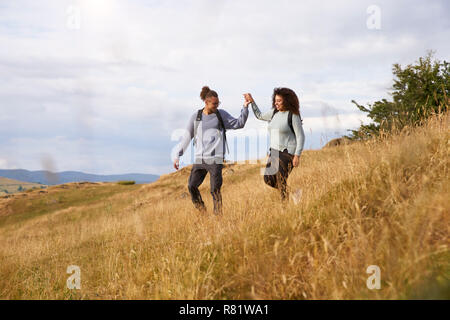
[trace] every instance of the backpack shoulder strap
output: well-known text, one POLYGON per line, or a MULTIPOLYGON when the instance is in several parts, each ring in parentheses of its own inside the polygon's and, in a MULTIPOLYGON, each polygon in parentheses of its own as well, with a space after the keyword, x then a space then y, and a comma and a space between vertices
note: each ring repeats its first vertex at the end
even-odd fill
POLYGON ((224 131, 224 132, 226 131, 224 123, 221 115, 218 109, 216 112, 217 119, 218 117, 219 125, 219 129, 224 131))
POLYGON ((201 121, 202 119, 202 115, 203 109, 199 109, 197 113, 196 121, 201 121))
POLYGON ((199 109, 197 113, 196 120, 195 118, 194 125, 194 129, 193 144, 195 147, 196 143, 196 137, 198 129, 199 124, 202 119, 202 117, 203 109, 199 109))
POLYGON ((289 111, 288 118, 288 124, 291 130, 294 134, 295 136, 295 133, 292 122, 292 117, 293 115, 291 111, 289 111))
POLYGON ((271 120, 272 118, 273 120, 274 115, 279 111, 275 108, 273 112, 271 120))
POLYGON ((229 152, 226 136, 226 129, 221 115, 218 109, 215 113, 218 119, 219 125, 219 130, 223 131, 224 139, 224 144, 225 144, 228 151, 229 152))
MULTIPOLYGON (((290 111, 289 110, 288 121, 289 126, 294 134, 295 134, 295 132, 293 128, 292 119, 292 112, 290 111)), ((299 112, 299 116, 301 123, 302 124, 303 124, 303 120, 299 112)))

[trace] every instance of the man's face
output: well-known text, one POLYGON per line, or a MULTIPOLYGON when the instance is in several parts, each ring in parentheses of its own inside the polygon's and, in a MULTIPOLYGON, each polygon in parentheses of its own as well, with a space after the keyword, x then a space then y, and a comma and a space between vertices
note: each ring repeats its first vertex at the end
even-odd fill
POLYGON ((216 112, 218 108, 220 103, 218 98, 214 97, 210 97, 205 100, 206 106, 210 111, 215 112, 216 112))

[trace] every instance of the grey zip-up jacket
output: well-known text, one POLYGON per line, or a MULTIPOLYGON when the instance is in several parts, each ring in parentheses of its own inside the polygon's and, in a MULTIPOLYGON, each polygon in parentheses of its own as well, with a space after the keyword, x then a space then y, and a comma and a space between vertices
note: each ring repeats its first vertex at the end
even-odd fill
MULTIPOLYGON (((195 163, 201 163, 202 160, 208 161, 213 161, 216 163, 223 163, 224 153, 224 146, 223 131, 219 131, 219 122, 217 117, 214 113, 207 115, 203 113, 202 118, 197 128, 196 137, 194 137, 194 128, 197 115, 197 111, 190 117, 186 131, 179 145, 179 147, 176 153, 176 161, 183 155, 189 145, 189 144, 193 137, 196 141, 195 146, 195 163)), ((247 107, 242 107, 239 118, 235 118, 226 111, 222 109, 218 109, 223 120, 226 129, 238 129, 243 128, 247 120, 249 112, 247 107)))

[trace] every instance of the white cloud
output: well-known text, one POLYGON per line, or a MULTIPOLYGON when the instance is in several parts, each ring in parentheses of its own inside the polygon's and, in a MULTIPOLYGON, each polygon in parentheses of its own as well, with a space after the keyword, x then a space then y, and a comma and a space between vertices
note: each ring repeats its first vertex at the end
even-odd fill
POLYGON ((9 163, 8 159, 0 158, 0 169, 16 169, 17 167, 9 163))
POLYGON ((320 131, 345 132, 345 130, 353 128, 354 129, 358 127, 362 124, 367 124, 371 120, 365 116, 364 116, 359 113, 352 113, 348 114, 344 114, 332 116, 310 117, 304 120, 304 128, 307 132, 309 130, 320 131))

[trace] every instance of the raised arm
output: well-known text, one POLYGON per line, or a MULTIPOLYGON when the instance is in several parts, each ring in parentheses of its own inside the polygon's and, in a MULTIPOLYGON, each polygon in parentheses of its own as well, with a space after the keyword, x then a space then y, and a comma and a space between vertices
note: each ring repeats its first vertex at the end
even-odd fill
POLYGON ((251 94, 249 93, 245 93, 244 96, 246 103, 246 104, 250 103, 252 107, 252 109, 256 118, 260 120, 267 121, 271 121, 273 114, 273 110, 271 110, 263 114, 261 112, 255 102, 251 94))
POLYGON ((251 104, 255 117, 260 120, 267 121, 271 121, 273 114, 273 112, 275 111, 271 110, 263 114, 261 112, 255 102, 252 102, 251 104))
POLYGON ((224 123, 225 129, 239 129, 244 127, 247 120, 249 111, 248 112, 248 107, 244 106, 241 110, 241 114, 240 114, 239 118, 235 118, 232 116, 226 111, 222 109, 219 110, 220 113, 222 117, 224 123))

